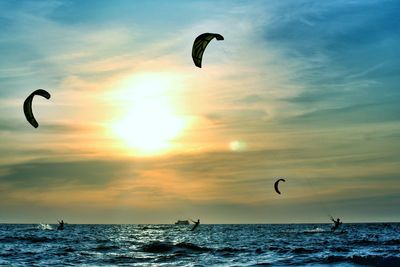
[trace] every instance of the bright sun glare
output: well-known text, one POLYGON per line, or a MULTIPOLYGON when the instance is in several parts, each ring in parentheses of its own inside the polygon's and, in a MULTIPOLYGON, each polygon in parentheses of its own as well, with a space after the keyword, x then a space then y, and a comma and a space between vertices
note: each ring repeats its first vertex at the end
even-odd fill
POLYGON ((121 97, 120 102, 124 103, 124 116, 112 124, 112 129, 115 135, 119 138, 132 150, 134 150, 135 154, 146 155, 158 154, 166 151, 172 146, 171 141, 183 132, 185 124, 184 119, 176 115, 171 97, 173 92, 179 85, 173 76, 166 74, 158 74, 150 73, 136 76, 123 82, 121 86, 121 97))

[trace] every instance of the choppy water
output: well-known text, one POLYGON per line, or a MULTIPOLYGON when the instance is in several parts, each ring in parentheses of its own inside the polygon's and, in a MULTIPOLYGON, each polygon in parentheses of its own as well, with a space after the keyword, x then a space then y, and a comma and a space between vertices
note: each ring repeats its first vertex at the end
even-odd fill
POLYGON ((196 231, 190 232, 190 226, 158 225, 66 225, 65 231, 56 231, 56 225, 22 225, 0 224, 0 265, 23 266, 69 266, 74 265, 99 266, 267 266, 400 266, 400 224, 347 224, 343 226, 344 233, 330 233, 330 225, 306 224, 298 225, 200 225, 196 231))

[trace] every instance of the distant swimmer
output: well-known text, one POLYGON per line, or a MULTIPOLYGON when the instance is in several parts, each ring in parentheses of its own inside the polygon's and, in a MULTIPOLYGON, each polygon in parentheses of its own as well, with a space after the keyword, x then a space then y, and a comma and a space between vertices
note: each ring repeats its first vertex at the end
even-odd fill
POLYGON ((200 220, 198 218, 197 222, 192 220, 191 221, 195 224, 191 230, 189 231, 194 231, 198 226, 200 224, 200 220))
POLYGON ((342 225, 342 223, 338 217, 336 221, 332 216, 331 219, 334 224, 331 229, 333 230, 331 231, 334 231, 339 228, 340 225, 342 225))
POLYGON ((59 226, 58 226, 57 230, 64 230, 64 222, 62 219, 61 221, 57 221, 59 222, 59 226))

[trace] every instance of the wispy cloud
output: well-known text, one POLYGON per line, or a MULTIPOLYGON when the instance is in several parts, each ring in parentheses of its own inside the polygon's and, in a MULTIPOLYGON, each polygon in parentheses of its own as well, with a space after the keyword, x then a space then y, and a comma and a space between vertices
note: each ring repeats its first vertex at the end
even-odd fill
MULTIPOLYGON (((365 213, 376 211, 385 204, 398 201, 394 189, 398 186, 399 134, 398 81, 400 32, 399 5, 396 1, 330 2, 313 1, 263 2, 162 2, 100 1, 96 2, 60 1, 2 1, 0 5, 0 151, 1 210, 19 219, 18 211, 27 211, 26 205, 31 202, 38 214, 41 208, 62 207, 78 219, 89 206, 93 209, 92 218, 98 218, 102 212, 111 214, 118 209, 126 214, 133 210, 144 218, 165 222, 171 211, 177 217, 189 210, 210 217, 216 222, 225 222, 224 218, 235 219, 239 222, 299 220, 322 217, 315 210, 299 215, 297 211, 322 199, 306 187, 310 182, 329 200, 337 203, 331 207, 351 217, 352 202, 357 207, 368 204, 365 213), (164 93, 173 99, 177 113, 191 121, 184 134, 172 140, 179 149, 168 155, 151 158, 126 156, 117 140, 109 134, 110 121, 131 105, 121 91, 120 84, 142 73, 164 73, 176 78, 176 87, 164 93), (226 38, 223 42, 210 42, 204 58, 204 69, 195 68, 190 57, 193 39, 202 32, 219 32, 226 38), (21 106, 26 96, 36 88, 47 88, 52 95, 51 100, 35 99, 35 112, 40 120, 40 127, 34 130, 24 119, 21 106), (275 177, 288 177, 285 189, 288 194, 278 202, 271 185, 275 177), (246 143, 244 151, 230 151, 229 143, 236 140, 246 143), (151 213, 147 209, 158 212, 159 217, 151 213)), ((132 220, 131 216, 119 214, 115 221, 132 220)), ((388 209, 380 215, 388 218, 393 209, 388 209)))

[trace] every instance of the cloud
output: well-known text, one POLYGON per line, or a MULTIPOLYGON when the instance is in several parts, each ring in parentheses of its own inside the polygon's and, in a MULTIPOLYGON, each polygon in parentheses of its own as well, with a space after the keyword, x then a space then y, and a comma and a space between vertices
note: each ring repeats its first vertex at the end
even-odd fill
MULTIPOLYGON (((256 2, 191 2, 168 4, 161 2, 157 4, 101 1, 97 4, 59 1, 0 2, 0 87, 1 106, 0 129, 2 155, 0 173, 3 207, 18 203, 21 212, 32 202, 36 209, 62 207, 83 215, 83 207, 96 209, 95 219, 104 211, 109 214, 119 207, 126 214, 133 210, 145 218, 153 218, 145 209, 176 212, 170 206, 206 214, 207 209, 215 221, 225 222, 223 216, 245 222, 242 213, 254 220, 266 220, 265 210, 277 218, 299 218, 296 210, 312 204, 319 197, 305 190, 304 179, 309 180, 332 203, 344 198, 338 208, 343 209, 353 201, 376 207, 397 200, 392 194, 396 184, 399 141, 398 76, 399 5, 396 1, 331 2, 293 1, 278 3, 256 2), (176 96, 180 114, 194 119, 192 126, 182 138, 174 140, 185 152, 145 159, 121 156, 112 136, 106 134, 107 123, 114 118, 122 103, 113 98, 121 80, 145 72, 167 72, 180 77, 178 89, 167 93, 176 96), (24 119, 21 108, 24 97, 34 88, 46 88, 52 91, 51 101, 35 105, 35 111, 43 122, 39 129, 32 129, 24 119), (190 57, 193 38, 205 31, 220 32, 226 39, 222 42, 212 42, 206 52, 204 69, 195 68, 190 57), (278 203, 271 186, 275 177, 287 177, 290 182, 285 183, 285 199, 278 203), (234 140, 242 140, 248 146, 241 152, 228 151, 228 143, 234 140)), ((304 213, 318 217, 317 212, 304 213)))
MULTIPOLYGON (((376 196, 380 196, 379 201, 372 204, 377 207, 386 201, 384 195, 395 191, 397 180, 397 161, 394 154, 385 153, 335 154, 331 150, 318 153, 313 149, 280 149, 276 150, 244 151, 240 153, 224 152, 179 155, 145 159, 108 159, 66 160, 62 158, 35 160, 1 166, 0 174, 3 207, 18 202, 19 209, 23 211, 23 203, 52 208, 58 206, 64 209, 79 209, 93 207, 97 210, 122 209, 133 209, 142 213, 148 210, 169 209, 175 205, 180 210, 196 210, 201 213, 206 206, 211 212, 203 216, 211 216, 215 221, 228 222, 217 216, 218 210, 230 218, 238 218, 238 221, 249 222, 257 218, 265 220, 265 217, 256 215, 256 211, 265 210, 272 214, 276 214, 276 221, 285 217, 278 210, 294 211, 317 201, 332 202, 341 201, 350 205, 355 198, 364 199, 365 203, 376 196), (284 177, 288 180, 284 185, 285 198, 283 204, 276 203, 276 195, 273 191, 273 183, 277 177, 284 177), (242 219, 222 207, 227 207, 240 213, 248 210, 253 217, 249 220, 242 219)), ((330 205, 340 210, 342 205, 330 205)), ((304 217, 292 216, 297 220, 304 217)), ((177 210, 171 212, 175 214, 177 210)))
POLYGON ((348 107, 335 108, 322 110, 314 111, 290 118, 286 123, 294 124, 298 124, 303 126, 311 124, 317 125, 319 127, 329 126, 333 128, 338 126, 342 127, 349 124, 353 125, 356 124, 375 123, 396 122, 400 121, 400 109, 397 102, 387 102, 385 103, 359 104, 354 104, 348 107))
POLYGON ((311 102, 317 108, 322 107, 318 102, 327 106, 349 104, 362 101, 367 102, 373 99, 382 99, 394 94, 395 85, 390 77, 395 69, 399 67, 397 62, 391 59, 398 57, 398 50, 392 49, 400 42, 399 23, 396 14, 400 7, 396 1, 374 1, 358 3, 340 1, 333 3, 326 3, 311 1, 303 1, 291 6, 281 5, 276 12, 277 16, 272 18, 264 31, 265 41, 273 46, 291 68, 292 75, 287 78, 304 85, 304 91, 289 100, 301 104, 307 104, 311 102), (377 89, 384 87, 384 92, 377 94, 377 89), (310 23, 300 23, 305 19, 310 23), (366 96, 360 100, 360 95, 366 96))
POLYGON ((0 178, 3 185, 11 185, 15 188, 34 188, 38 190, 46 190, 50 188, 59 187, 72 186, 96 188, 105 186, 111 181, 117 177, 121 170, 125 171, 131 167, 133 163, 95 160, 88 160, 84 161, 36 161, 23 163, 2 167, 3 174, 0 178))

